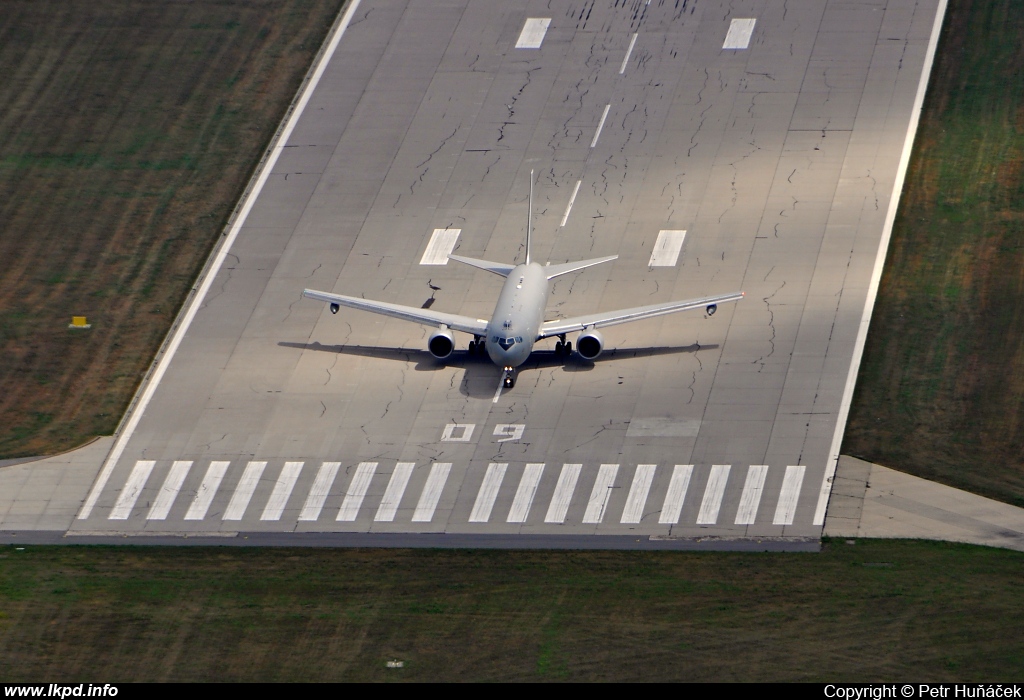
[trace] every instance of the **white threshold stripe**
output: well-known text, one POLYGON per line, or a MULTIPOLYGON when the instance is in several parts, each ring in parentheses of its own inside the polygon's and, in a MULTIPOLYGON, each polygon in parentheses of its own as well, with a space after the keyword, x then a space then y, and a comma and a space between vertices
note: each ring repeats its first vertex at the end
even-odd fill
POLYGON ((212 461, 183 520, 204 520, 209 508, 219 489, 220 484, 230 464, 230 461, 212 461))
POLYGON ((699 512, 696 524, 701 525, 711 525, 716 523, 729 475, 730 465, 713 465, 711 471, 699 512))
POLYGON ((747 49, 756 23, 756 19, 750 18, 733 18, 728 31, 722 49, 747 49))
POLYGON ((763 490, 764 483, 769 469, 768 465, 750 465, 748 471, 736 517, 735 524, 747 525, 755 523, 757 513, 763 490))
POLYGON ((399 462, 395 468, 374 518, 375 522, 393 522, 414 469, 415 463, 399 462))
POLYGON ((234 492, 222 520, 241 520, 245 512, 267 464, 265 461, 250 461, 247 466, 234 492))
POLYGON ((377 462, 362 462, 358 466, 344 498, 343 502, 336 517, 336 522, 351 522, 355 520, 369 487, 378 464, 377 462))
POLYGON ((649 267, 671 267, 677 264, 678 258, 685 239, 686 230, 660 230, 648 264, 649 267))
POLYGON ((469 517, 469 522, 488 522, 507 467, 507 463, 490 463, 488 467, 476 498, 473 508, 469 517))
POLYGON ((813 521, 814 526, 824 525, 825 514, 837 465, 842 440, 847 422, 855 385, 859 370, 890 239, 917 129, 948 0, 939 0, 908 129, 905 139, 875 261, 853 350, 852 358, 839 410, 833 439, 820 490, 813 521))
POLYGON ((115 505, 110 514, 108 519, 115 520, 124 520, 128 518, 155 465, 155 460, 141 460, 136 462, 125 485, 120 493, 115 505))
POLYGON ((605 107, 596 129, 595 134, 590 145, 590 148, 594 148, 597 143, 608 115, 610 108, 610 104, 605 106, 605 107))
POLYGON ((340 462, 323 462, 318 472, 298 519, 300 521, 316 521, 319 517, 340 466, 340 462))
POLYGON ((545 516, 545 523, 564 523, 582 468, 582 464, 563 464, 549 507, 545 516))
POLYGON ((305 462, 297 461, 290 461, 285 463, 265 508, 260 518, 263 521, 279 521, 305 462))
POLYGON ((624 74, 626 68, 630 57, 633 50, 638 37, 638 33, 634 33, 631 38, 627 51, 620 67, 619 73, 620 75, 624 74))
POLYGON ((454 228, 456 229, 434 229, 433 233, 420 261, 419 265, 446 265, 448 261, 448 256, 453 250, 462 229, 454 228))
POLYGON ((560 227, 564 227, 568 218, 581 185, 582 180, 579 180, 575 186, 560 224, 560 227))
POLYGON ((134 407, 130 407, 128 419, 113 446, 77 518, 82 521, 89 517, 115 466, 122 454, 199 309, 202 305, 229 252, 304 111, 339 43, 357 10, 361 0, 350 0, 347 10, 337 27, 294 108, 286 118, 285 124, 278 137, 272 144, 255 182, 222 244, 216 251, 214 259, 171 337, 164 354, 158 358, 152 374, 142 388, 134 407))
POLYGON ((618 464, 601 464, 588 503, 582 522, 586 524, 598 524, 602 522, 612 490, 619 466, 618 464))
POLYGON ((641 521, 644 509, 656 469, 656 464, 639 464, 636 469, 620 522, 635 524, 641 521))
POLYGON ((165 520, 188 474, 193 463, 190 459, 183 461, 174 461, 147 517, 148 520, 165 520))
POLYGON ((412 518, 412 522, 431 522, 441 496, 451 468, 451 463, 433 463, 429 475, 412 518))
POLYGON ((678 524, 683 504, 686 496, 694 465, 675 465, 659 519, 659 524, 678 524))
POLYGON ((779 499, 773 520, 773 525, 792 525, 798 502, 806 466, 800 465, 795 466, 787 466, 779 499))
POLYGON ((538 49, 540 48, 551 21, 551 18, 528 18, 525 22, 517 41, 515 48, 520 49, 538 49))
POLYGON ((528 463, 525 468, 514 498, 507 520, 508 523, 524 523, 527 519, 545 467, 544 463, 528 463))

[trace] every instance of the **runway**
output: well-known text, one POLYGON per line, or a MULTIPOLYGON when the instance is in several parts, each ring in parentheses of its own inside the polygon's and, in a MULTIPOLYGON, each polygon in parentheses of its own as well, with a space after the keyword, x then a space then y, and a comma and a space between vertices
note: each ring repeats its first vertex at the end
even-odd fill
POLYGON ((440 533, 460 536, 556 536, 577 544, 598 535, 686 538, 790 538, 801 543, 820 536, 857 343, 913 121, 929 45, 935 42, 937 0, 803 1, 526 2, 361 0, 339 33, 276 158, 183 320, 72 526, 78 533, 440 533), (523 259, 530 170, 536 169, 533 256, 554 263, 618 254, 614 262, 561 278, 553 286, 547 318, 744 290, 747 299, 709 316, 694 312, 605 329, 606 352, 594 362, 557 357, 543 340, 511 390, 501 390, 499 368, 465 352, 466 336, 450 361, 436 362, 425 349, 429 329, 344 308, 338 315, 300 295, 305 287, 489 319, 501 282, 491 274, 444 261, 449 252, 508 263, 523 259))

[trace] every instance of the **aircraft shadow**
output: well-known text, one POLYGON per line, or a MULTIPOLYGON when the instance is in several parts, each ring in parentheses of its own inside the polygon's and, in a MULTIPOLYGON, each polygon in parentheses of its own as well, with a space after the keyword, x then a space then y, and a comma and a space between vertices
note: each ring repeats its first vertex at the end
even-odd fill
MULTIPOLYGON (((436 371, 445 367, 460 367, 466 370, 460 385, 460 392, 465 396, 490 398, 494 393, 501 376, 501 370, 485 355, 471 355, 465 350, 457 350, 445 360, 437 360, 426 349, 349 345, 325 345, 318 342, 306 343, 281 341, 277 344, 281 347, 415 363, 414 370, 423 372, 436 371)), ((594 361, 587 361, 575 353, 568 357, 556 355, 553 350, 534 350, 529 359, 519 367, 519 374, 533 370, 560 367, 567 372, 589 372, 598 363, 608 360, 650 357, 718 349, 718 344, 701 345, 696 343, 688 346, 665 346, 630 348, 617 348, 606 350, 594 361)))

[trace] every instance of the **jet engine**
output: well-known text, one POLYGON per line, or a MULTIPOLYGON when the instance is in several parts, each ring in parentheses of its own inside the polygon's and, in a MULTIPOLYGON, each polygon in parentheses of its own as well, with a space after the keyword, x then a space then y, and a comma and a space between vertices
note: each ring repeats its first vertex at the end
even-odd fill
POLYGON ((447 359, 452 353, 455 345, 453 335, 447 328, 442 328, 432 333, 428 341, 428 350, 436 359, 447 359))
POLYGON ((581 357, 587 360, 593 360, 603 351, 603 336, 596 330, 590 330, 585 332, 577 338, 576 347, 577 351, 581 357))

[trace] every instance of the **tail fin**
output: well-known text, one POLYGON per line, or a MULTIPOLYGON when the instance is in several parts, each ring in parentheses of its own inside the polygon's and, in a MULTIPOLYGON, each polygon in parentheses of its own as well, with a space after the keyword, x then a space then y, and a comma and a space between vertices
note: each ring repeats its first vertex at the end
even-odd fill
POLYGON ((534 170, 531 168, 530 181, 530 189, 528 211, 528 220, 526 240, 526 251, 525 262, 528 266, 531 261, 531 245, 532 223, 532 204, 533 196, 534 174, 534 170))

